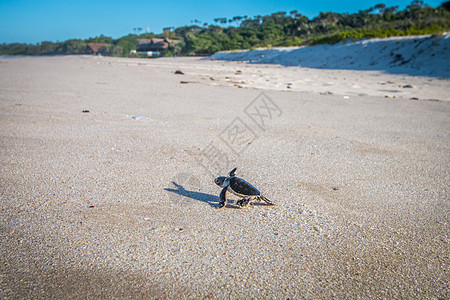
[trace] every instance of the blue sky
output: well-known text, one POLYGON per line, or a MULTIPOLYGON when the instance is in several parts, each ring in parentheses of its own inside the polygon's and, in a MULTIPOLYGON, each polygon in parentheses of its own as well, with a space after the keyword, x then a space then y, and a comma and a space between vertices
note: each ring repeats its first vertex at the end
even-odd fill
MULTIPOLYGON (((0 0, 0 43, 10 43, 14 42, 33 43, 44 41, 62 41, 73 38, 85 38, 103 35, 117 38, 133 32, 133 28, 142 27, 144 32, 148 25, 151 32, 160 33, 163 27, 190 25, 194 19, 213 24, 213 19, 219 17, 248 16, 265 15, 275 12, 296 10, 310 18, 317 16, 320 11, 349 12, 356 12, 361 9, 372 7, 378 3, 384 3, 388 6, 398 5, 402 9, 412 1, 355 0, 351 1, 321 0, 302 0, 298 1, 290 0, 248 0, 206 1, 161 0, 157 1, 132 0, 128 1, 102 0, 75 0, 71 1, 61 0, 0 0)), ((440 5, 443 1, 430 0, 424 2, 434 7, 440 5)))

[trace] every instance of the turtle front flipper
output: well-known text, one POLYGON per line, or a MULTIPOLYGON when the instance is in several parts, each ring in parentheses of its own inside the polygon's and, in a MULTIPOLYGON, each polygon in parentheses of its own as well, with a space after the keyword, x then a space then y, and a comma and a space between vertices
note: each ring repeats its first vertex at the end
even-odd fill
POLYGON ((226 196, 227 191, 227 187, 226 187, 224 188, 223 188, 220 194, 220 201, 218 209, 219 208, 220 208, 224 207, 227 202, 227 194, 226 196))

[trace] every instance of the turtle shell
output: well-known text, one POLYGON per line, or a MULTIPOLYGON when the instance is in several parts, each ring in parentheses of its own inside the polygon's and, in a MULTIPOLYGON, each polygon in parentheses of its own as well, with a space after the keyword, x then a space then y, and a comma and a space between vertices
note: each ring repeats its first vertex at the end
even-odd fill
POLYGON ((260 191, 246 181, 240 178, 236 177, 232 177, 231 179, 230 177, 230 185, 229 183, 230 192, 238 196, 255 196, 260 195, 260 191))

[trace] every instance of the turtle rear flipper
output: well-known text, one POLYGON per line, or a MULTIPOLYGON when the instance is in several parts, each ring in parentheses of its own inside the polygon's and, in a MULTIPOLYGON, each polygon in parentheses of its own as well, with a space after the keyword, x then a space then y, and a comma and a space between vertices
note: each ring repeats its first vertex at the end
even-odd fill
POLYGON ((264 201, 268 204, 270 205, 274 205, 276 204, 265 197, 266 196, 261 195, 260 194, 259 199, 264 201))
POLYGON ((249 196, 245 197, 243 199, 239 200, 236 202, 238 206, 239 205, 241 207, 246 207, 249 203, 252 197, 253 196, 249 196))

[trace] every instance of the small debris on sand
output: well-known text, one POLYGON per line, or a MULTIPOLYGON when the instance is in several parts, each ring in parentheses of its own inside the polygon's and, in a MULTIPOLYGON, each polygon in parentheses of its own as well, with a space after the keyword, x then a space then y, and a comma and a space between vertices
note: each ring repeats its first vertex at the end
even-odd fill
POLYGON ((136 115, 131 117, 133 118, 131 119, 140 120, 149 120, 153 121, 153 119, 152 118, 140 115, 136 115))

